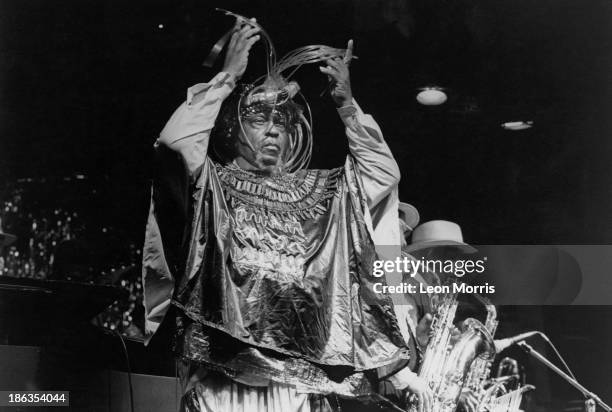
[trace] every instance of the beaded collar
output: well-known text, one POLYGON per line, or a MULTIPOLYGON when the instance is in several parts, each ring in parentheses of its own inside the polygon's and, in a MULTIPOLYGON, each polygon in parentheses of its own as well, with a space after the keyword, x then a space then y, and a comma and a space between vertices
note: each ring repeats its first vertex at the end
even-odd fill
POLYGON ((216 163, 216 169, 224 190, 227 201, 235 208, 239 204, 266 214, 274 214, 281 218, 288 215, 292 215, 301 220, 311 219, 326 212, 329 200, 337 192, 338 179, 343 170, 342 168, 327 170, 306 170, 295 173, 290 173, 271 176, 245 170, 231 163, 223 166, 216 163))

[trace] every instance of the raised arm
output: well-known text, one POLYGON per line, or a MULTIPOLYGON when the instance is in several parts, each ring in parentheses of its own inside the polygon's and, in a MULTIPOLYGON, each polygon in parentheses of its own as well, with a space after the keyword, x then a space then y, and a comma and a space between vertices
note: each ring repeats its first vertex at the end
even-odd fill
POLYGON ((345 125, 350 149, 360 174, 372 221, 372 235, 377 245, 392 245, 397 246, 399 254, 400 237, 397 212, 398 204, 398 198, 397 189, 400 178, 399 168, 388 146, 384 141, 381 130, 371 116, 364 114, 353 98, 351 87, 349 71, 349 63, 352 57, 352 41, 349 41, 346 55, 344 59, 327 60, 327 66, 319 68, 322 72, 328 75, 333 85, 331 95, 338 107, 338 111, 345 125))
MULTIPOLYGON (((332 82, 333 87, 331 94, 338 108, 338 112, 346 127, 346 133, 349 143, 349 148, 359 171, 372 220, 372 234, 379 256, 386 259, 392 259, 400 255, 400 241, 398 209, 399 204, 397 190, 400 177, 399 168, 388 146, 385 142, 380 128, 371 116, 364 113, 353 98, 348 65, 352 57, 352 41, 349 42, 345 59, 327 60, 327 66, 320 68, 321 72, 327 74, 332 82)), ((394 387, 399 390, 406 390, 417 395, 419 400, 419 411, 430 411, 431 394, 425 382, 421 379, 406 366, 389 378, 394 387)), ((394 305, 394 309, 400 323, 406 322, 408 306, 394 305)), ((388 375, 390 370, 394 370, 397 364, 378 369, 379 378, 388 375)), ((401 274, 396 274, 394 278, 387 276, 387 283, 396 285, 401 279, 401 274)), ((405 339, 409 339, 408 331, 401 330, 405 339)))
POLYGON ((208 83, 198 84, 188 89, 186 101, 176 110, 165 126, 156 142, 156 147, 163 147, 179 154, 185 165, 189 175, 194 176, 203 164, 206 158, 210 133, 214 125, 223 101, 227 98, 234 88, 236 82, 246 70, 249 52, 254 43, 259 39, 258 29, 246 24, 239 25, 238 21, 227 49, 223 70, 208 83))
POLYGON ((349 104, 344 105, 337 110, 346 127, 346 133, 349 144, 349 149, 355 160, 360 173, 364 189, 371 212, 396 189, 400 180, 400 170, 388 146, 384 140, 380 128, 371 116, 363 112, 356 101, 352 99, 349 104))
POLYGON ((355 159, 360 172, 369 207, 372 210, 396 188, 399 182, 400 174, 399 168, 388 146, 385 142, 380 128, 371 116, 364 114, 353 98, 350 79, 349 66, 352 56, 353 40, 348 43, 347 51, 344 59, 333 59, 327 60, 327 66, 320 68, 321 72, 327 74, 332 82, 333 86, 331 93, 333 99, 338 107, 338 111, 346 127, 346 132, 349 142, 349 148, 355 159))
POLYGON ((229 72, 219 72, 210 82, 198 84, 188 89, 186 101, 178 107, 166 124, 155 143, 156 149, 168 149, 179 154, 189 174, 193 176, 199 168, 203 165, 206 158, 210 133, 213 127, 223 101, 233 90, 235 82, 234 78, 229 72))
POLYGON ((198 84, 188 89, 187 100, 174 113, 162 131, 155 144, 159 157, 159 163, 153 185, 152 197, 143 250, 143 280, 147 343, 167 313, 176 279, 180 277, 184 260, 182 245, 189 231, 190 213, 191 186, 207 158, 208 140, 223 101, 232 91, 235 83, 242 75, 246 69, 250 47, 260 38, 256 34, 257 30, 247 25, 237 25, 228 47, 223 70, 208 83, 198 84))

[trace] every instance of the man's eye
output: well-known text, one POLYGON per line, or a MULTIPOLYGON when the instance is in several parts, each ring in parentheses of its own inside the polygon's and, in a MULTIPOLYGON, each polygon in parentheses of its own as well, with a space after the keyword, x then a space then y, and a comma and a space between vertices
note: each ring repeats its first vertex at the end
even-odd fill
POLYGON ((250 121, 250 123, 257 125, 262 125, 266 123, 266 121, 264 118, 260 117, 255 117, 257 118, 252 118, 248 121, 250 121))
POLYGON ((277 127, 283 128, 284 129, 286 127, 287 123, 286 119, 282 116, 275 116, 273 119, 274 125, 277 127))

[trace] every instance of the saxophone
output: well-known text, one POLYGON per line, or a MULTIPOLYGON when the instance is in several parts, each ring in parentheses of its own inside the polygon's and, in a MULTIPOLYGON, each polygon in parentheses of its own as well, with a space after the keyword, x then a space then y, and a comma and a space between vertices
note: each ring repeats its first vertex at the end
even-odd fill
MULTIPOLYGON (((474 360, 480 357, 489 360, 494 356, 495 352, 493 339, 485 326, 476 319, 468 318, 463 323, 463 330, 458 340, 453 345, 451 341, 456 311, 458 306, 456 293, 451 293, 443 296, 442 300, 438 306, 432 322, 430 342, 427 346, 419 372, 419 376, 428 384, 433 394, 433 402, 432 411, 449 412, 456 410, 457 403, 467 375, 474 360)), ((417 410, 416 404, 412 404, 409 409, 412 412, 417 410)))
MULTIPOLYGON (((485 388, 491 373, 491 368, 493 361, 493 357, 487 359, 487 358, 478 357, 473 362, 466 378, 465 387, 473 392, 477 398, 479 407, 478 410, 480 410, 485 396, 485 388)), ((477 294, 472 295, 481 303, 486 307, 487 315, 484 326, 492 338, 494 337, 498 324, 497 315, 497 311, 494 305, 487 299, 477 294)))
MULTIPOLYGON (((493 359, 476 358, 474 361, 467 376, 465 386, 474 392, 477 398, 477 411, 504 412, 513 412, 518 411, 524 392, 535 389, 532 385, 521 386, 520 380, 516 382, 516 388, 512 391, 508 386, 508 381, 501 376, 503 368, 509 366, 511 370, 518 370, 518 364, 515 359, 505 358, 499 363, 496 378, 492 377, 491 370, 493 359)), ((493 338, 498 324, 496 307, 485 298, 476 294, 474 296, 487 308, 487 317, 485 323, 485 327, 493 338)))

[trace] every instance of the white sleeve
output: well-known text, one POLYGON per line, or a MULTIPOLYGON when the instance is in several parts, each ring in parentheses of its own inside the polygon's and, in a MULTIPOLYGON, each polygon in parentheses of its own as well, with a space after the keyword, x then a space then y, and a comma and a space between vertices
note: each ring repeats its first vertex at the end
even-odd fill
MULTIPOLYGON (((345 125, 350 151, 355 160, 360 174, 372 221, 372 236, 376 245, 400 245, 400 237, 398 209, 399 204, 398 195, 398 186, 400 179, 400 170, 389 148, 384 139, 380 128, 371 116, 363 112, 354 99, 352 104, 338 109, 339 114, 345 125)), ((393 254, 399 252, 394 250, 393 254)))
POLYGON ((232 91, 235 85, 233 76, 228 73, 220 72, 208 83, 201 83, 189 88, 187 92, 187 100, 180 106, 176 110, 166 124, 155 144, 156 147, 165 146, 181 155, 191 175, 201 167, 206 158, 210 133, 214 125, 223 101, 232 91))

